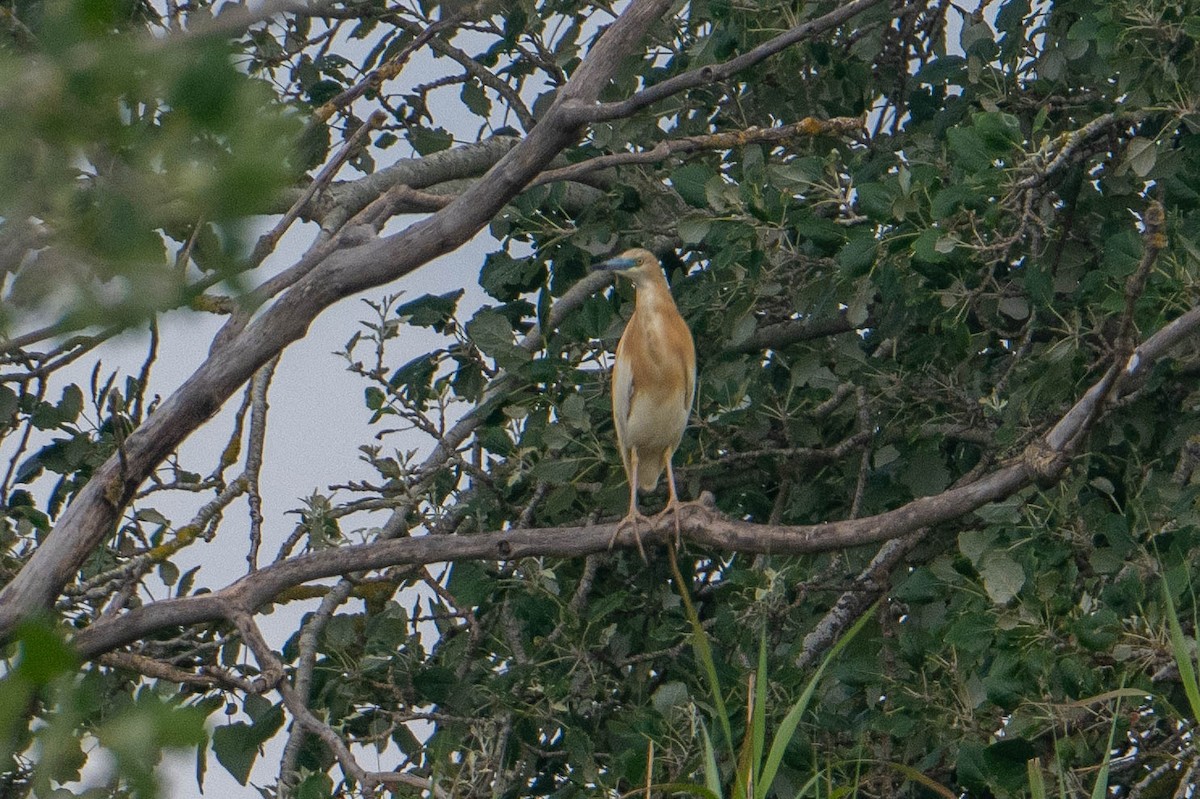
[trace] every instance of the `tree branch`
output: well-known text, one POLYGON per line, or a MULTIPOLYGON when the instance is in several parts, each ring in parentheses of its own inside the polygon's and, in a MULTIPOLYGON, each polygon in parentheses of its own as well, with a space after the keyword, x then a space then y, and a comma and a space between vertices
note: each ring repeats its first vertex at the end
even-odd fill
POLYGON ((753 144, 784 144, 797 138, 836 134, 843 135, 862 128, 863 119, 842 117, 826 120, 809 117, 797 122, 773 128, 750 127, 744 130, 686 137, 661 141, 653 149, 639 152, 623 152, 598 156, 588 160, 544 172, 529 185, 536 186, 559 181, 577 180, 598 170, 624 165, 657 163, 674 154, 689 153, 705 150, 721 150, 753 144))
POLYGON ((803 23, 749 51, 728 61, 698 68, 653 85, 623 101, 572 107, 570 117, 577 123, 603 121, 628 116, 658 101, 690 89, 724 80, 739 72, 757 64, 797 43, 834 28, 867 9, 880 4, 883 0, 854 0, 819 18, 803 23))
POLYGON ((857 325, 850 321, 847 310, 842 310, 835 316, 815 318, 811 317, 780 322, 765 326, 757 330, 745 340, 725 348, 724 352, 735 353, 744 353, 757 352, 768 349, 779 349, 794 343, 839 334, 873 326, 870 318, 857 325))

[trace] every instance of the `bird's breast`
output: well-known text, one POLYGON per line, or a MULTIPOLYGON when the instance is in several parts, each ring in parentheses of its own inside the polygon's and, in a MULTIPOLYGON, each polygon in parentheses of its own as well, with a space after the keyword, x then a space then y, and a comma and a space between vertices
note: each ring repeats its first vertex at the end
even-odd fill
POLYGON ((648 311, 640 302, 618 346, 614 375, 614 410, 625 445, 645 451, 671 449, 678 445, 689 416, 694 385, 695 353, 690 331, 672 305, 669 313, 648 311))

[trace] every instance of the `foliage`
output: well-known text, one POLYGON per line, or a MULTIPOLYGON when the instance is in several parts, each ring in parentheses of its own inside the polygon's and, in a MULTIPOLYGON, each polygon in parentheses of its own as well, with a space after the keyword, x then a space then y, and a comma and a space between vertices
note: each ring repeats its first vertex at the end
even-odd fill
POLYGON ((208 742, 203 723, 215 706, 210 698, 197 702, 171 685, 138 686, 136 680, 118 679, 95 668, 82 668, 64 638, 46 623, 30 622, 16 635, 17 658, 0 683, 0 704, 6 711, 0 727, 0 752, 6 761, 30 747, 36 754, 20 772, 9 772, 5 787, 7 792, 31 790, 38 795, 50 795, 54 784, 77 782, 88 759, 86 748, 98 744, 111 753, 115 760, 92 793, 100 795, 158 796, 159 787, 156 769, 166 749, 203 747, 208 742), (44 726, 26 728, 25 709, 41 704, 47 709, 44 726), (78 737, 80 728, 87 730, 87 738, 78 737))
MULTIPOLYGON (((873 607, 862 615, 836 645, 832 647, 805 686, 799 698, 790 707, 772 736, 769 748, 765 721, 768 678, 767 639, 765 629, 761 635, 757 667, 747 689, 747 727, 735 758, 736 768, 728 791, 722 789, 723 779, 717 764, 714 750, 707 730, 702 728, 704 747, 704 788, 695 785, 696 793, 705 790, 716 796, 744 796, 762 799, 772 790, 779 767, 826 668, 833 659, 865 625, 877 608, 873 607)), ((699 648, 696 658, 703 663, 707 673, 716 675, 710 648, 699 648)), ((720 709, 723 689, 715 679, 710 682, 715 704, 720 709)), ((688 613, 693 620, 694 636, 704 636, 703 630, 694 613, 688 613)), ((720 717, 730 746, 727 714, 722 713, 720 717)))
MULTIPOLYGON (((250 310, 283 318, 315 294, 326 305, 364 287, 323 266, 362 256, 359 273, 439 241, 450 248, 475 230, 430 231, 449 200, 517 167, 503 155, 539 139, 621 8, 546 0, 463 3, 334 2, 256 20, 241 8, 49 1, 4 3, 0 55, 0 214, 10 338, 0 379, 0 430, 12 462, 0 490, 0 583, 14 581, 74 507, 118 506, 122 520, 56 590, 52 621, 9 637, 0 707, 25 709, 2 720, 5 785, 13 794, 76 786, 90 739, 116 754, 110 791, 152 795, 161 748, 203 745, 206 718, 216 763, 243 783, 308 797, 375 791, 460 797, 625 795, 655 783, 758 796, 1169 796, 1194 775, 1197 512, 1198 349, 1190 337, 1137 373, 1138 344, 1197 307, 1200 269, 1200 3, 996 0, 971 11, 946 2, 868 3, 847 21, 816 25, 844 3, 704 0, 675 5, 620 59, 571 143, 487 223, 497 243, 472 280, 486 294, 375 295, 342 351, 377 435, 359 451, 376 476, 298 498, 289 536, 256 512, 272 359, 304 326, 269 343, 250 310), (1112 374, 1099 412, 1050 464, 995 500, 914 532, 881 515, 876 545, 796 556, 683 543, 679 597, 663 549, 557 557, 527 532, 584 536, 624 513, 629 496, 612 435, 605 365, 635 298, 627 286, 581 293, 594 261, 635 244, 656 250, 699 347, 698 405, 674 463, 683 498, 710 492, 721 515, 774 529, 877 516, 1036 458, 1073 404, 1112 374), (185 305, 231 317, 204 375, 261 350, 219 464, 188 464, 139 440, 162 412, 148 363, 126 376, 95 364, 90 381, 54 379, 114 331, 185 305), (180 558, 213 543, 276 558, 230 588, 180 558), (535 554, 386 559, 419 538, 460 547, 498 529, 535 554), (321 225, 310 251, 281 269, 264 259, 296 217, 321 225), (273 651, 256 626, 270 604, 303 603, 304 618, 273 651), (339 582, 285 581, 246 607, 255 585, 319 561, 339 582), (150 478, 87 498, 94 475, 148 462, 150 478), (767 59, 724 73, 724 64, 811 22, 812 30, 767 59), (252 249, 251 216, 286 214, 252 249), (258 755, 275 735, 287 741, 278 767, 258 755), (407 213, 423 220, 390 239, 383 225, 407 213), (678 89, 651 103, 610 106, 664 86, 678 89), (747 763, 778 764, 772 778, 748 779, 747 763), (337 559, 380 552, 368 571, 337 559), (416 332, 441 342, 417 352, 416 332)), ((195 399, 194 428, 229 394, 195 399)))
MULTIPOLYGON (((222 37, 201 32, 171 37, 170 45, 145 36, 147 27, 169 35, 169 24, 152 5, 121 0, 49 1, 4 5, 9 31, 0 47, 0 111, 7 120, 0 135, 0 271, 9 281, 3 321, 12 326, 31 319, 57 323, 71 330, 97 324, 129 324, 159 310, 187 303, 204 288, 235 276, 245 256, 245 217, 268 210, 279 189, 296 179, 299 117, 286 109, 268 82, 237 69, 238 50, 222 37), (185 248, 186 258, 167 257, 185 248), (197 283, 194 268, 208 277, 197 283)), ((192 18, 198 29, 211 9, 192 18)))

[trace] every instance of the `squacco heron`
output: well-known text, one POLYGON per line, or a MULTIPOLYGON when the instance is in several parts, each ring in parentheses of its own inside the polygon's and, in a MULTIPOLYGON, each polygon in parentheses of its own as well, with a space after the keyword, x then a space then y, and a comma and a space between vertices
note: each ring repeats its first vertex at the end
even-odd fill
POLYGON ((637 510, 637 492, 654 490, 665 468, 670 499, 659 517, 675 513, 676 547, 680 541, 679 503, 672 468, 672 456, 680 442, 690 414, 695 392, 696 363, 693 339, 674 302, 659 261, 650 251, 633 248, 595 267, 611 271, 631 281, 635 288, 635 309, 617 346, 612 373, 612 406, 618 444, 630 490, 629 513, 619 524, 609 545, 610 549, 621 531, 631 525, 639 552, 645 558, 637 523, 651 521, 637 510))

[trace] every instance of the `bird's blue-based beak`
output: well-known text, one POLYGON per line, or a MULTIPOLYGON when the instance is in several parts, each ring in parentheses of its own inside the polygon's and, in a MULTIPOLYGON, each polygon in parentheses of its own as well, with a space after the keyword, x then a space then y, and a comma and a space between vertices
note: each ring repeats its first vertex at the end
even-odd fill
POLYGON ((615 257, 594 265, 592 270, 599 271, 603 270, 612 271, 621 271, 629 269, 636 265, 636 260, 629 258, 615 257))

